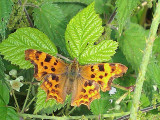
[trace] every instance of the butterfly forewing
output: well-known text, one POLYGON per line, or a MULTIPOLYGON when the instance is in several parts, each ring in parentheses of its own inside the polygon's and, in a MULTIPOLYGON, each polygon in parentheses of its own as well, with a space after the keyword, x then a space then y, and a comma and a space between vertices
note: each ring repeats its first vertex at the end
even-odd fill
POLYGON ((26 60, 30 60, 31 62, 34 66, 34 76, 37 80, 41 80, 44 76, 51 73, 58 74, 62 74, 67 72, 67 64, 65 63, 61 60, 55 57, 50 55, 43 52, 37 51, 38 50, 29 49, 25 51, 25 58, 26 60))
POLYGON ((125 72, 126 74, 127 68, 127 67, 121 64, 117 63, 99 63, 101 64, 96 64, 90 65, 80 66, 80 75, 84 78, 88 80, 92 80, 96 82, 101 86, 101 90, 105 92, 106 90, 110 90, 112 81, 114 80, 112 79, 122 76, 125 72))

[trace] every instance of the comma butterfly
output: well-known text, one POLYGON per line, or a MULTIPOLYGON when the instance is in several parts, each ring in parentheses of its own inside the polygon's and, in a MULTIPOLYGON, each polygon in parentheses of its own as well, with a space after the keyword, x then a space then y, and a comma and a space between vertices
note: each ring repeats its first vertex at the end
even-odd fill
POLYGON ((25 51, 25 58, 26 60, 30 60, 31 62, 34 66, 34 76, 38 81, 43 80, 43 84, 42 82, 41 87, 46 92, 47 96, 47 100, 50 99, 54 99, 58 102, 63 104, 65 100, 67 94, 71 94, 72 93, 71 105, 74 106, 79 106, 82 104, 87 105, 89 109, 90 107, 90 103, 95 99, 99 99, 100 97, 100 92, 99 94, 100 88, 104 92, 108 90, 110 90, 113 79, 121 76, 126 72, 128 68, 125 66, 119 63, 102 63, 85 65, 83 66, 79 65, 76 59, 70 64, 66 63, 60 59, 43 52, 38 51, 33 49, 29 49, 25 51))

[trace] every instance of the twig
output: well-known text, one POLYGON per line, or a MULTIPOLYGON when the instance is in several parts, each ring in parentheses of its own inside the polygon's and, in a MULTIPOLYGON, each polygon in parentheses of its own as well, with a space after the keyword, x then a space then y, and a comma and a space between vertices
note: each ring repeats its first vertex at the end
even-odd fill
MULTIPOLYGON (((139 111, 141 111, 144 112, 142 113, 147 112, 151 110, 155 109, 155 106, 152 106, 145 108, 139 111)), ((124 120, 129 119, 130 115, 129 114, 124 116, 123 116, 115 120, 124 120)), ((156 109, 159 105, 160 106, 160 103, 156 105, 156 109)))
MULTIPOLYGON (((24 11, 28 21, 30 25, 30 27, 34 27, 34 26, 31 19, 30 18, 28 13, 25 7, 26 6, 22 6, 24 7, 24 11)), ((18 0, 19 4, 22 5, 22 4, 21 0, 18 0)))
POLYGON ((153 20, 150 31, 149 36, 146 42, 146 46, 142 60, 138 76, 136 82, 136 86, 133 97, 133 101, 132 106, 130 111, 131 115, 130 116, 130 120, 136 120, 138 111, 140 98, 142 89, 143 83, 145 79, 145 75, 147 70, 147 64, 148 66, 150 56, 151 56, 153 44, 155 39, 157 30, 160 20, 160 12, 159 14, 160 8, 160 0, 158 0, 158 3, 156 11, 154 15, 153 20))
POLYGON ((56 54, 57 57, 58 55, 58 57, 63 59, 71 63, 72 61, 66 57, 65 57, 60 54, 56 54))
POLYGON ((113 21, 117 12, 116 13, 117 8, 116 8, 110 17, 108 23, 109 24, 113 21))

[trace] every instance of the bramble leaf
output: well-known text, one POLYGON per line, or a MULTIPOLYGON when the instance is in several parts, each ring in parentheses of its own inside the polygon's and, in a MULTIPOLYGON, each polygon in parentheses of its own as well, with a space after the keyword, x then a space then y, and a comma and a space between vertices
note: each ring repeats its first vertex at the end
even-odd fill
POLYGON ((119 33, 121 34, 122 31, 127 22, 130 18, 132 12, 135 8, 135 6, 136 8, 139 2, 139 0, 117 0, 116 2, 117 12, 117 16, 116 14, 117 18, 119 27, 119 33))
POLYGON ((107 93, 101 92, 101 98, 99 99, 97 99, 92 102, 90 107, 93 114, 97 115, 106 113, 107 111, 111 106, 111 102, 109 100, 110 95, 107 93))
POLYGON ((68 98, 67 96, 66 99, 64 103, 65 104, 57 103, 55 99, 48 99, 50 100, 46 101, 47 96, 44 90, 39 87, 38 90, 37 98, 34 114, 35 114, 40 111, 42 110, 47 111, 44 113, 50 113, 50 112, 58 110, 65 106, 67 102, 68 98))
POLYGON ((48 38, 45 34, 36 29, 32 28, 20 28, 15 32, 9 35, 9 37, 0 44, 0 51, 3 56, 4 54, 4 59, 11 61, 12 64, 15 64, 20 66, 20 68, 27 68, 25 69, 32 67, 31 63, 30 62, 25 60, 24 58, 25 56, 24 51, 28 49, 34 49, 45 52, 51 55, 55 55, 57 52, 57 50, 55 46, 48 38))
POLYGON ((80 56, 79 61, 81 64, 94 63, 99 63, 109 61, 111 59, 111 55, 112 57, 115 53, 116 48, 117 50, 118 44, 118 43, 114 41, 110 40, 105 40, 101 42, 97 45, 90 45, 86 47, 86 48, 80 56))
POLYGON ((10 15, 12 8, 12 3, 13 5, 12 0, 0 0, 0 9, 1 7, 0 14, 0 22, 1 20, 0 25, 0 34, 1 34, 3 39, 5 39, 5 32, 7 25, 10 15))
POLYGON ((6 70, 2 61, 1 55, 0 57, 0 80, 3 80, 5 76, 4 73, 5 69, 6 70))
POLYGON ((0 116, 1 120, 19 120, 20 119, 14 109, 9 107, 3 106, 4 107, 0 106, 0 116))
POLYGON ((62 11, 64 16, 65 16, 67 23, 69 22, 71 18, 77 14, 78 12, 79 11, 84 8, 84 6, 80 4, 72 3, 73 4, 60 3, 62 4, 57 4, 60 8, 62 11))
POLYGON ((94 8, 94 3, 93 3, 87 7, 80 12, 74 17, 71 20, 67 26, 66 32, 65 33, 65 37, 67 49, 69 53, 73 58, 77 58, 78 61, 79 59, 80 54, 84 51, 87 45, 93 45, 96 40, 101 36, 104 29, 103 29, 102 25, 102 21, 99 17, 98 14, 95 13, 94 8))
POLYGON ((66 21, 65 16, 63 14, 62 10, 56 4, 46 3, 44 4, 42 4, 39 8, 35 8, 34 11, 33 17, 34 21, 34 23, 38 28, 39 29, 45 33, 60 50, 59 53, 68 56, 65 43, 64 36, 65 31, 67 22, 66 21))
POLYGON ((9 90, 5 83, 1 81, 0 82, 0 90, 1 88, 0 93, 0 98, 2 98, 7 106, 8 102, 9 104, 9 96, 10 98, 9 94, 9 90))

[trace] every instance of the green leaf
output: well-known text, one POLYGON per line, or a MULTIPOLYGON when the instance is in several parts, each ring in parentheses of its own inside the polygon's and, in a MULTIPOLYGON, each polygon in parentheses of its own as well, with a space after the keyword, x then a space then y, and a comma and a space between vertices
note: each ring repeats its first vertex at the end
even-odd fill
POLYGON ((44 4, 43 4, 39 7, 34 9, 33 20, 34 18, 34 23, 37 27, 39 29, 45 33, 55 44, 61 51, 59 51, 60 54, 64 54, 64 55, 68 56, 65 43, 64 36, 65 31, 67 22, 66 21, 65 16, 62 11, 56 4, 46 3, 44 4))
POLYGON ((60 109, 66 105, 68 98, 67 96, 66 99, 64 103, 65 104, 57 103, 55 99, 48 99, 50 100, 46 101, 47 96, 44 90, 39 87, 38 90, 37 99, 35 109, 34 114, 42 110, 45 111, 46 110, 45 114, 46 113, 50 113, 51 111, 55 111, 60 109))
POLYGON ((63 14, 65 17, 67 21, 67 24, 69 22, 71 18, 77 14, 79 10, 80 11, 83 7, 84 9, 84 6, 80 4, 74 3, 70 4, 68 3, 69 4, 63 3, 59 3, 61 4, 57 4, 60 8, 62 10, 63 14))
POLYGON ((0 57, 0 80, 4 80, 5 75, 4 72, 6 70, 2 61, 1 55, 0 57))
POLYGON ((128 21, 129 21, 132 11, 136 8, 139 2, 139 0, 117 0, 116 2, 117 12, 117 16, 116 14, 119 26, 119 32, 121 35, 121 33, 127 22, 128 21))
POLYGON ((74 17, 71 20, 67 26, 66 32, 65 33, 65 37, 67 49, 69 53, 73 58, 77 58, 78 61, 79 59, 79 57, 82 52, 83 52, 87 45, 93 45, 96 40, 102 35, 102 33, 104 30, 102 26, 102 21, 99 17, 99 15, 95 13, 94 6, 94 2, 86 8, 84 9, 80 12, 74 17))
POLYGON ((117 50, 118 44, 118 43, 114 41, 110 40, 105 40, 101 42, 97 45, 90 45, 86 47, 86 48, 80 56, 79 62, 82 64, 93 63, 97 63, 109 61, 111 59, 111 55, 112 57, 115 53, 116 48, 117 50))
POLYGON ((0 105, 0 119, 3 120, 19 120, 20 118, 19 119, 18 115, 13 108, 7 107, 6 106, 2 107, 0 105))
POLYGON ((106 113, 110 107, 111 106, 111 102, 109 101, 110 95, 109 96, 108 92, 103 93, 105 92, 101 92, 101 98, 99 99, 97 99, 92 102, 90 107, 93 114, 97 115, 106 113))
POLYGON ((0 22, 1 20, 0 25, 0 34, 1 34, 3 39, 5 39, 5 31, 7 27, 7 25, 10 15, 12 8, 13 3, 12 0, 0 0, 0 9, 1 7, 0 14, 0 22))
POLYGON ((0 82, 0 96, 1 100, 3 100, 7 106, 8 102, 9 104, 9 90, 5 83, 1 81, 0 82))
POLYGON ((11 61, 12 64, 15 64, 20 66, 20 68, 25 68, 27 69, 33 66, 31 64, 30 62, 25 60, 24 57, 25 59, 24 51, 28 49, 34 49, 45 52, 51 55, 55 55, 57 52, 57 50, 55 46, 48 38, 45 34, 34 28, 20 28, 15 32, 9 35, 9 37, 0 44, 0 51, 3 56, 4 54, 4 59, 11 61))
POLYGON ((150 102, 148 98, 145 94, 143 94, 142 93, 141 98, 140 102, 142 103, 140 103, 142 107, 146 107, 150 105, 150 102))

